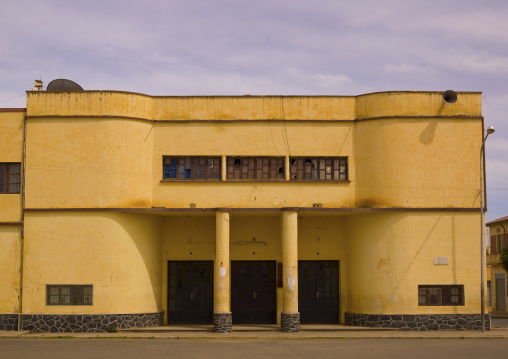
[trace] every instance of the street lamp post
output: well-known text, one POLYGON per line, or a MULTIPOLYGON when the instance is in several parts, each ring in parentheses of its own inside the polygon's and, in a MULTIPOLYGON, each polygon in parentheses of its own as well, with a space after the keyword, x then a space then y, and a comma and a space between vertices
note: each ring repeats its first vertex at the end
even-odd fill
POLYGON ((487 134, 483 139, 480 151, 480 206, 481 228, 481 331, 485 333, 485 304, 484 273, 484 269, 485 265, 484 260, 485 253, 484 248, 484 237, 483 218, 484 214, 483 207, 483 168, 482 163, 483 157, 485 150, 485 143, 489 135, 495 132, 494 126, 489 126, 487 129, 487 134))

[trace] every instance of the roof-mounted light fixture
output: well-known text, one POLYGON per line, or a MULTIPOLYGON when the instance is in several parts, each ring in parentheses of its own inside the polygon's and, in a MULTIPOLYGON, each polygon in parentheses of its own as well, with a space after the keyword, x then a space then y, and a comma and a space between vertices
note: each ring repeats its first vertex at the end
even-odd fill
POLYGON ((457 101, 457 94, 455 91, 451 90, 448 90, 444 92, 442 96, 443 102, 446 104, 455 104, 457 101))

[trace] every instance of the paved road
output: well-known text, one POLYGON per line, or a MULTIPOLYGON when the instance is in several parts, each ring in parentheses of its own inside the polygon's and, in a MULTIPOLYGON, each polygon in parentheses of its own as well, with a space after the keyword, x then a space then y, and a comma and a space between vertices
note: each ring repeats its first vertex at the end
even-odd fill
POLYGON ((506 358, 508 339, 356 339, 310 340, 193 340, 171 339, 17 339, 0 339, 0 359, 21 358, 51 359, 68 358, 82 359, 105 358, 208 358, 232 358, 236 359, 247 358, 355 358, 388 358, 392 359, 403 358, 423 358, 428 359, 449 358, 506 358))

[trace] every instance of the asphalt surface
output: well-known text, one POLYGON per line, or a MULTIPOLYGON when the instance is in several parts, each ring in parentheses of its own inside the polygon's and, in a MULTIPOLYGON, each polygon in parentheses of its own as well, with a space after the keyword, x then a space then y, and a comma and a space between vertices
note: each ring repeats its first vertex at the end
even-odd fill
POLYGON ((265 340, 261 339, 217 340, 176 339, 165 340, 151 339, 124 339, 102 340, 80 339, 4 339, 0 340, 0 358, 7 359, 13 358, 20 359, 28 358, 46 359, 73 358, 77 359, 106 358, 216 358, 316 358, 417 358, 433 359, 442 358, 507 358, 508 340, 503 339, 327 339, 265 340))

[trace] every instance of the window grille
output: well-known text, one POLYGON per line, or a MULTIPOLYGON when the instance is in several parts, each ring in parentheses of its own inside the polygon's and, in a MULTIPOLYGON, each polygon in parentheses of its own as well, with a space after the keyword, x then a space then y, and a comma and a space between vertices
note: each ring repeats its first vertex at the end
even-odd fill
POLYGON ((221 159, 217 157, 164 157, 163 178, 171 180, 221 180, 221 159))
POLYGON ((346 157, 307 157, 303 158, 290 158, 290 176, 291 180, 314 180, 318 181, 335 180, 348 180, 348 165, 346 157))
POLYGON ((439 306, 464 305, 464 285, 418 285, 418 306, 439 306))
POLYGON ((93 285, 46 285, 46 305, 93 305, 93 285))
POLYGON ((285 180, 284 158, 264 157, 227 157, 227 180, 285 180))

